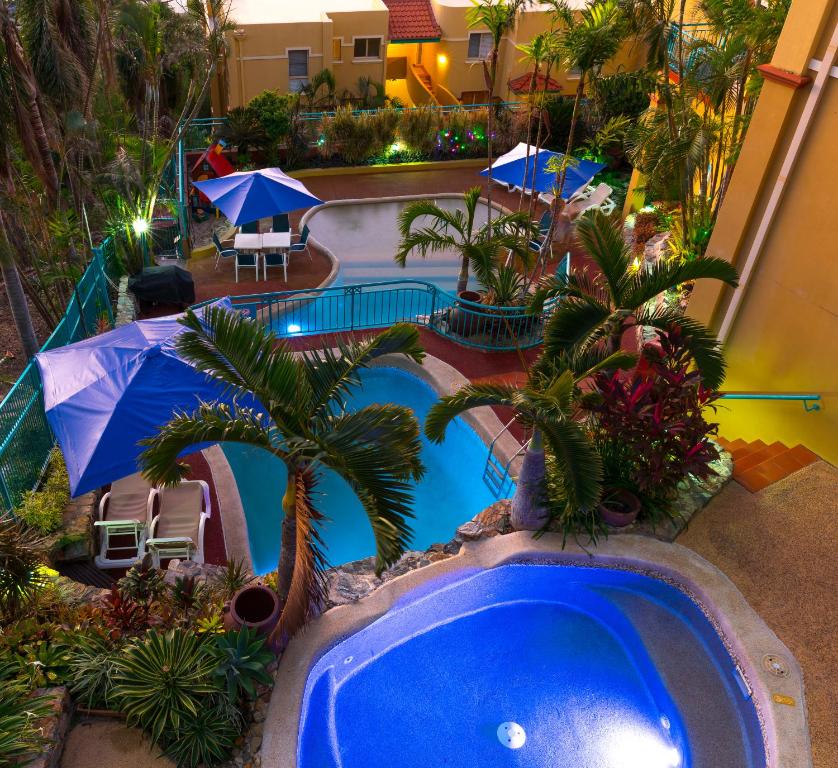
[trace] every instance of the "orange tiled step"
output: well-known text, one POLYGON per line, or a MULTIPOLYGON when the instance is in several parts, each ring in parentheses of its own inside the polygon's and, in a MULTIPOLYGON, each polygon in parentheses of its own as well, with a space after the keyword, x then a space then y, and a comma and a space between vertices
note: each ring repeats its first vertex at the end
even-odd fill
POLYGON ((730 452, 734 460, 733 478, 749 491, 754 493, 784 478, 817 460, 818 456, 801 444, 789 448, 778 440, 769 445, 759 439, 749 443, 739 439, 730 441, 723 438, 718 441, 730 452))

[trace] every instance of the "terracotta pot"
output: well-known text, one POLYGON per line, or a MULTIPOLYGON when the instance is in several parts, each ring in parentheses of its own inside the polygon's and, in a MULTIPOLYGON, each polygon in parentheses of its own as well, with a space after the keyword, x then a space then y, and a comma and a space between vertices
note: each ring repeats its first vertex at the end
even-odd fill
POLYGON ((603 501, 599 506, 599 513, 602 520, 611 527, 620 528, 628 526, 636 520, 641 508, 641 502, 635 494, 625 489, 616 489, 607 494, 603 501))
POLYGON ((480 303, 482 297, 480 293, 476 291, 472 290, 463 290, 458 293, 458 297, 463 300, 472 302, 476 303, 480 303))
POLYGON ((244 626, 252 628, 261 634, 268 635, 275 627, 280 617, 282 606, 276 592, 266 586, 258 585, 251 585, 241 588, 224 607, 224 624, 226 630, 237 630, 244 626))

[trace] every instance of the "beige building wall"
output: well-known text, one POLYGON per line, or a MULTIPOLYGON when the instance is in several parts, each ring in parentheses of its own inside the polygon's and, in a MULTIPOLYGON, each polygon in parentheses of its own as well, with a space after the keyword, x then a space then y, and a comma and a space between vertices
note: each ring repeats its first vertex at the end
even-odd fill
POLYGON ((806 413, 800 403, 732 402, 718 413, 724 437, 778 441, 791 445, 801 442, 833 463, 838 463, 838 291, 838 192, 833 181, 838 173, 838 81, 834 72, 823 80, 819 104, 812 102, 816 73, 808 65, 836 52, 827 48, 838 24, 838 5, 832 0, 794 0, 760 97, 707 253, 731 261, 743 274, 750 260, 754 268, 736 293, 705 281, 697 284, 688 311, 724 335, 729 370, 724 389, 729 391, 822 394, 821 411, 806 413), (804 127, 808 105, 812 111, 808 129, 804 127), (777 205, 772 209, 772 198, 782 189, 777 205), (794 145, 800 146, 795 160, 791 160, 794 145), (791 163, 787 172, 781 170, 785 161, 791 163), (733 301, 740 301, 734 315, 733 301))

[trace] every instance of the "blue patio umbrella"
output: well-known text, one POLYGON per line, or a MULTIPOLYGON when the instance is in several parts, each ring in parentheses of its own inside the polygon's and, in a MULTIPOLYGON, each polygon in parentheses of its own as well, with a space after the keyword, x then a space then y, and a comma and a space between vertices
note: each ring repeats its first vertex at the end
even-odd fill
POLYGON ((233 173, 218 178, 195 182, 195 186, 236 225, 318 204, 323 202, 308 191, 302 182, 287 175, 280 168, 268 168, 260 170, 233 173))
MULTIPOLYGON (((177 336, 186 330, 177 315, 138 321, 82 341, 35 355, 43 384, 44 404, 48 421, 63 453, 68 471, 71 494, 76 496, 138 471, 139 441, 152 436, 178 411, 191 411, 202 401, 225 399, 224 387, 179 357, 174 346, 177 336)), ((221 299, 210 306, 231 307, 229 299, 221 299)))
MULTIPOLYGON (((519 187, 523 187, 541 192, 552 193, 556 182, 556 173, 547 169, 551 158, 561 161, 565 156, 561 153, 539 149, 536 167, 535 148, 531 146, 529 159, 526 155, 526 143, 521 142, 512 150, 498 158, 492 165, 492 176, 493 180, 519 187)), ((587 160, 576 160, 567 169, 561 196, 565 201, 578 191, 588 185, 592 179, 606 165, 587 160)), ((480 171, 480 175, 488 176, 489 168, 480 171)))

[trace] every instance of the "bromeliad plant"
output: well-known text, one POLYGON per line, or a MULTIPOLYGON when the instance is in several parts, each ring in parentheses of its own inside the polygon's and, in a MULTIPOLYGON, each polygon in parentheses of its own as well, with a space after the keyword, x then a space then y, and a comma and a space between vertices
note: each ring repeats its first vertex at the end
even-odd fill
POLYGON ((350 412, 346 396, 360 384, 359 371, 384 354, 402 354, 419 363, 424 357, 416 327, 398 323, 376 337, 359 342, 339 343, 337 352, 329 348, 295 355, 287 344, 258 324, 224 308, 210 308, 200 318, 190 310, 181 321, 188 329, 178 337, 177 350, 182 357, 225 385, 232 403, 206 403, 190 414, 178 414, 147 443, 143 458, 146 476, 154 483, 176 484, 188 469, 176 460, 184 449, 197 443, 230 441, 256 446, 275 455, 284 463, 287 475, 277 589, 285 605, 273 638, 293 635, 316 609, 323 594, 322 570, 325 562, 317 527, 323 518, 314 504, 319 468, 326 467, 343 477, 359 498, 375 534, 379 572, 399 559, 411 537, 412 482, 423 475, 418 424, 411 409, 391 404, 374 404, 350 412))
POLYGON ((717 425, 706 420, 706 411, 713 406, 718 394, 705 387, 701 373, 693 367, 689 344, 679 327, 659 334, 659 343, 644 345, 639 365, 627 376, 604 372, 595 374, 593 391, 585 396, 595 442, 606 462, 612 474, 605 480, 610 486, 627 488, 640 496, 644 511, 656 522, 662 515, 673 517, 672 502, 680 482, 689 476, 704 479, 714 474, 710 464, 719 457, 718 450, 710 438, 716 433, 717 425))
POLYGON ((620 226, 598 210, 583 215, 577 225, 577 235, 598 270, 593 276, 588 270, 548 278, 543 281, 532 303, 539 310, 548 296, 561 298, 546 324, 544 334, 545 355, 554 357, 603 345, 610 353, 618 350, 627 331, 641 326, 660 330, 681 329, 683 341, 703 378, 704 385, 711 389, 718 388, 724 377, 724 363, 720 347, 714 335, 700 323, 680 313, 679 309, 662 304, 656 307, 655 301, 661 294, 684 283, 700 279, 715 279, 734 287, 738 284, 738 274, 731 264, 721 259, 707 257, 688 262, 659 262, 647 268, 634 268, 631 248, 624 240, 620 226))
POLYGON ((215 653, 217 657, 217 664, 214 675, 225 688, 229 699, 236 702, 241 694, 253 699, 257 694, 256 684, 271 685, 272 679, 265 669, 275 659, 274 654, 267 648, 264 636, 258 635, 256 631, 244 626, 241 630, 228 632, 215 638, 215 653))

